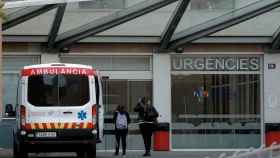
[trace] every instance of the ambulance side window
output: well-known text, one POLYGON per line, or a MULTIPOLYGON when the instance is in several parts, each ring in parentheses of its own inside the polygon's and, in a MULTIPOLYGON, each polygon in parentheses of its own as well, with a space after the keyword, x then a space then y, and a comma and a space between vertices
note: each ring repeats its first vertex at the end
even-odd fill
POLYGON ((16 108, 21 104, 22 100, 22 87, 24 84, 23 80, 20 78, 18 79, 17 88, 17 94, 16 99, 17 97, 16 104, 16 108))
POLYGON ((99 105, 100 89, 98 79, 98 77, 96 76, 94 76, 95 81, 95 85, 96 97, 96 104, 99 105))
POLYGON ((16 99, 17 99, 16 102, 15 109, 15 113, 17 111, 17 107, 18 109, 19 107, 22 103, 21 102, 22 98, 21 100, 22 96, 22 87, 24 83, 21 77, 18 78, 17 87, 17 92, 16 96, 17 94, 16 99))

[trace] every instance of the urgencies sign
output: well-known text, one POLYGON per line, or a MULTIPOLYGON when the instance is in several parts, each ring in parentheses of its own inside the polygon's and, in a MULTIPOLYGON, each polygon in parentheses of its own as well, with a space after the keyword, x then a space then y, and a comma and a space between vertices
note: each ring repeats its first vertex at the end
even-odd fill
POLYGON ((180 55, 175 55, 177 56, 172 56, 172 70, 175 71, 259 71, 260 69, 260 58, 258 57, 227 57, 229 56, 223 57, 210 57, 212 56, 206 57, 191 57, 180 55))

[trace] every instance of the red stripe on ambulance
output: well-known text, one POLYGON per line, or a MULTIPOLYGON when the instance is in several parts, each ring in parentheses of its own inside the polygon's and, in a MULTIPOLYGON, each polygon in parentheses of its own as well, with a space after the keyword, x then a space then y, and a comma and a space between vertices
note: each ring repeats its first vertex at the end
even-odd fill
POLYGON ((51 127, 51 129, 55 129, 55 127, 54 123, 50 123, 51 127))
POLYGON ((25 126, 26 131, 27 130, 31 130, 32 128, 31 129, 31 124, 27 123, 25 126))
POLYGON ((62 128, 67 129, 69 123, 64 123, 64 127, 62 128))
POLYGON ((88 68, 84 68, 66 67, 47 67, 43 68, 37 68, 23 69, 21 73, 21 76, 26 76, 43 75, 49 74, 52 75, 62 74, 75 75, 83 75, 92 76, 96 74, 95 70, 88 68))
POLYGON ((75 122, 59 123, 61 122, 57 123, 28 123, 23 127, 27 130, 42 129, 92 129, 96 126, 91 122, 85 122, 87 123, 82 122, 79 123, 75 122))
POLYGON ((43 127, 43 129, 47 129, 47 124, 46 123, 42 123, 43 127))

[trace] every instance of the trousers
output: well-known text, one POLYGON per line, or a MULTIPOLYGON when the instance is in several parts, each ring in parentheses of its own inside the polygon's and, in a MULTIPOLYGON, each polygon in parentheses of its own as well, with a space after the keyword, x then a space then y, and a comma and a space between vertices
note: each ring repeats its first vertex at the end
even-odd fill
POLYGON ((139 125, 140 131, 143 138, 143 140, 145 148, 146 153, 150 153, 151 147, 151 143, 152 135, 154 131, 155 126, 153 125, 155 124, 149 123, 143 123, 139 125))
POLYGON ((122 143, 122 151, 124 156, 126 153, 126 139, 128 132, 128 130, 127 129, 121 130, 116 129, 115 132, 116 139, 116 143, 115 154, 118 154, 119 152, 120 144, 120 140, 122 143))

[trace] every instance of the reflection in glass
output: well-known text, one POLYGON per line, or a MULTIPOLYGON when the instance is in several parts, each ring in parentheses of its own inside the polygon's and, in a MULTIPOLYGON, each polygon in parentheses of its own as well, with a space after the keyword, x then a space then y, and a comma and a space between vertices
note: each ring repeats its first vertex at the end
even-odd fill
POLYGON ((190 4, 191 9, 198 10, 205 9, 209 10, 226 9, 234 9, 235 0, 192 0, 190 4))
POLYGON ((84 105, 89 102, 90 97, 89 86, 89 80, 87 76, 69 75, 40 75, 36 76, 30 76, 28 79, 28 100, 32 105, 37 106, 80 106, 84 105))
MULTIPOLYGON (((13 108, 14 110, 17 102, 17 83, 19 78, 18 74, 4 74, 3 77, 3 95, 2 105, 6 105, 9 104, 13 105, 13 108)), ((4 106, 3 107, 4 109, 4 106)))
POLYGON ((82 9, 121 9, 125 8, 125 0, 97 0, 93 1, 83 1, 79 2, 79 8, 82 9))
POLYGON ((142 140, 139 129, 138 124, 135 123, 137 116, 133 110, 139 98, 144 96, 152 98, 152 81, 148 80, 149 81, 129 80, 103 80, 102 86, 103 90, 103 100, 105 107, 105 131, 104 140, 100 145, 99 143, 97 149, 106 150, 111 150, 115 148, 114 144, 115 136, 113 135, 114 125, 112 121, 114 111, 118 105, 124 105, 129 113, 132 120, 132 122, 129 126, 129 134, 127 140, 127 146, 129 150, 143 150, 143 145, 142 140))
POLYGON ((260 144, 260 84, 259 75, 216 75, 210 74, 208 75, 172 76, 172 103, 173 141, 173 148, 237 148, 258 147, 260 144), (243 140, 245 136, 247 140, 243 140))

